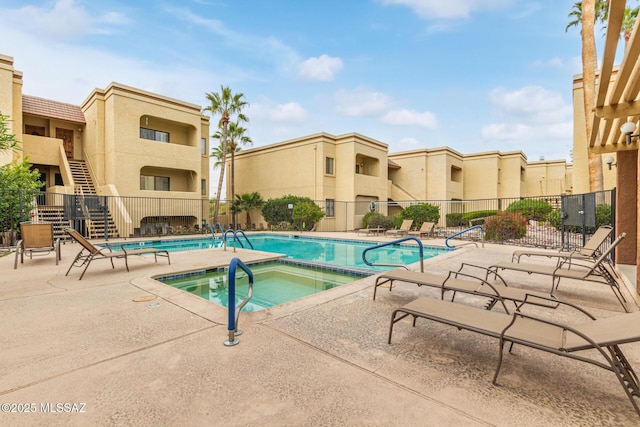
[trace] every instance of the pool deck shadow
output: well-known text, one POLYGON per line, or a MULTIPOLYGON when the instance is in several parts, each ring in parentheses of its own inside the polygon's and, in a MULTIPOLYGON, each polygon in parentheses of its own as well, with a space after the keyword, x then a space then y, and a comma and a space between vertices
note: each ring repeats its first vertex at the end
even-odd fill
MULTIPOLYGON (((405 284, 379 289, 373 302, 373 276, 264 311, 241 314, 239 344, 229 348, 222 343, 228 338, 226 309, 156 281, 151 277, 227 265, 234 256, 248 262, 271 258, 272 253, 211 249, 171 254, 171 265, 151 257, 133 257, 128 273, 119 259, 114 270, 107 260, 94 261, 81 281, 79 268, 64 276, 79 247, 69 242, 62 247, 62 260, 57 267, 52 256, 28 259, 14 271, 12 255, 0 258, 0 403, 16 403, 12 409, 31 412, 0 413, 0 424, 13 426, 176 425, 321 425, 326 426, 413 425, 637 425, 640 421, 614 375, 594 366, 519 346, 506 356, 497 386, 491 384, 498 356, 498 343, 495 339, 422 320, 413 328, 408 318, 395 326, 393 344, 386 344, 391 311, 419 296, 439 297, 437 290, 405 284)), ((562 281, 557 297, 581 305, 598 318, 624 313, 609 286, 562 281)), ((444 274, 466 262, 483 265, 508 260, 515 247, 487 244, 484 248, 466 247, 425 261, 425 271, 444 274)), ((537 290, 550 289, 550 279, 513 272, 504 275, 511 284, 537 290)), ((631 365, 640 371, 640 342, 621 346, 631 365)), ((311 233, 331 237, 384 242, 384 237, 365 238, 354 233, 311 233)), ((623 289, 632 311, 639 310, 629 290, 623 289)), ((456 301, 477 305, 478 300, 460 294, 456 301)), ((558 319, 573 320, 574 313, 558 310, 558 319)), ((426 244, 444 245, 442 240, 425 240, 426 244)))

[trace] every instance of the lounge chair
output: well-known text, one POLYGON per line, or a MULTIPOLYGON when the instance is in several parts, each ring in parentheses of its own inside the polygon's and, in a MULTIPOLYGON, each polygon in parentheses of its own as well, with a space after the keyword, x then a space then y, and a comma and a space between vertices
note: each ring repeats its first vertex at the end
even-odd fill
POLYGON ((481 269, 486 274, 487 268, 463 263, 458 271, 450 271, 447 276, 414 271, 399 268, 380 274, 376 279, 374 287, 373 299, 375 300, 377 287, 386 283, 390 284, 389 291, 391 291, 394 281, 406 282, 418 285, 439 288, 441 292, 441 299, 444 299, 445 292, 453 292, 451 300, 452 302, 458 292, 489 298, 489 302, 484 307, 489 310, 499 301, 506 312, 510 312, 503 301, 521 302, 529 295, 545 298, 554 298, 547 293, 531 291, 513 287, 509 287, 506 283, 497 273, 493 272, 501 282, 500 284, 492 284, 476 276, 461 272, 466 267, 481 269))
POLYGON ((606 241, 613 230, 611 226, 602 226, 596 230, 596 231, 583 247, 576 251, 567 252, 557 251, 523 250, 514 251, 512 257, 512 261, 520 262, 520 256, 542 256, 550 258, 557 258, 561 261, 568 260, 595 260, 602 252, 601 247, 606 241))
POLYGON ((53 252, 55 255, 55 261, 57 266, 61 258, 60 247, 60 243, 59 239, 54 239, 53 224, 49 223, 37 223, 25 222, 20 224, 21 240, 17 242, 17 246, 14 263, 14 269, 17 269, 18 261, 20 257, 20 264, 24 263, 24 254, 27 253, 31 259, 34 254, 47 255, 53 252))
POLYGON ((113 261, 114 258, 124 258, 127 271, 130 271, 128 265, 128 257, 134 255, 153 254, 157 264, 157 256, 166 256, 170 265, 169 251, 162 250, 151 247, 141 248, 143 249, 128 250, 123 246, 121 246, 121 251, 114 252, 109 246, 102 248, 96 246, 87 240, 79 233, 75 230, 68 227, 65 231, 76 241, 83 247, 77 255, 64 276, 68 275, 71 268, 75 266, 80 267, 85 266, 79 279, 80 281, 83 277, 90 263, 95 259, 109 259, 113 268, 115 268, 113 261))
POLYGON ((360 235, 360 233, 365 233, 365 235, 377 235, 386 231, 386 228, 380 227, 375 227, 371 228, 362 228, 357 230, 357 235, 360 235))
POLYGON ((492 265, 488 268, 487 277, 491 274, 497 274, 497 270, 511 270, 525 272, 529 274, 537 274, 551 276, 552 280, 551 295, 558 286, 560 279, 564 278, 592 282, 601 283, 609 285, 624 309, 628 311, 625 304, 626 300, 620 289, 619 279, 619 275, 615 272, 615 268, 609 262, 608 257, 619 243, 624 239, 627 233, 621 233, 615 241, 592 263, 585 265, 580 265, 572 264, 568 262, 562 263, 558 266, 551 266, 540 264, 536 264, 505 262, 492 265))
POLYGON ((434 222, 423 222, 422 225, 419 230, 414 231, 410 231, 409 230, 408 235, 414 235, 420 237, 418 238, 422 238, 423 235, 432 236, 433 236, 433 231, 435 224, 434 222))
MULTIPOLYGON (((414 328, 418 318, 422 318, 478 333, 499 339, 499 358, 492 382, 495 386, 502 363, 505 343, 511 343, 510 353, 514 344, 519 344, 568 358, 589 363, 614 373, 639 416, 640 412, 636 399, 640 398, 640 386, 637 376, 619 347, 622 344, 640 341, 640 330, 637 326, 640 321, 640 312, 630 313, 602 319, 597 319, 586 311, 574 305, 554 300, 547 301, 554 309, 562 304, 575 309, 587 316, 589 321, 564 323, 523 313, 523 308, 537 297, 527 297, 515 312, 511 314, 484 310, 474 307, 426 297, 421 297, 393 311, 389 330, 388 341, 390 345, 394 324, 408 316, 412 316, 414 328)), ((536 301, 535 306, 546 306, 542 302, 536 301)))
POLYGON ((413 220, 409 219, 405 219, 402 223, 399 229, 387 230, 384 235, 401 236, 405 236, 410 230, 413 224, 413 220))

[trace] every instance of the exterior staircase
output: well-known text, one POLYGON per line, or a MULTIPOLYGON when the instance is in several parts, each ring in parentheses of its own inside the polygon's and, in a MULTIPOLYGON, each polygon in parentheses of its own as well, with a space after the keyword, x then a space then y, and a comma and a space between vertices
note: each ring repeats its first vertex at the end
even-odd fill
POLYGON ((115 224, 107 207, 100 204, 100 199, 105 200, 97 195, 89 170, 85 162, 80 160, 69 160, 69 164, 75 184, 74 191, 76 195, 76 203, 81 205, 85 219, 87 238, 104 238, 105 234, 105 229, 107 229, 109 238, 119 236, 115 224), (107 210, 107 217, 105 222, 105 207, 107 210))

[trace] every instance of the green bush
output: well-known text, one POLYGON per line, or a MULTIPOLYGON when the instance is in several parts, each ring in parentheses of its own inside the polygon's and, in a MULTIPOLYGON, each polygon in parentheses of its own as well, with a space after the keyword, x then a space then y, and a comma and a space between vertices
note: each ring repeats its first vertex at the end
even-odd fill
POLYGON ((547 218, 547 221, 554 227, 558 230, 562 230, 562 210, 560 209, 553 209, 549 214, 547 218))
POLYGON ((311 231, 316 223, 326 215, 319 206, 314 202, 309 200, 307 201, 301 201, 295 204, 293 208, 292 217, 296 230, 303 231, 311 231))
POLYGON ((601 204, 596 206, 596 228, 603 226, 612 224, 612 220, 611 215, 612 213, 611 206, 607 204, 601 204))
POLYGON ((467 226, 469 225, 469 221, 475 219, 479 218, 483 218, 491 216, 496 215, 498 211, 496 210, 478 210, 480 211, 475 211, 469 212, 463 215, 461 219, 462 223, 463 226, 467 226))
POLYGON ((286 222, 295 225, 297 229, 309 229, 313 228, 314 223, 320 220, 324 215, 320 207, 316 205, 314 201, 307 197, 303 197, 287 195, 276 199, 270 199, 262 206, 261 211, 263 218, 270 224, 279 224, 286 222), (290 203, 294 208, 289 209, 290 203), (299 207, 297 205, 304 205, 299 207))
POLYGON ((368 222, 368 226, 365 228, 374 228, 379 227, 385 229, 392 229, 394 225, 393 218, 386 216, 381 215, 377 215, 371 217, 368 222))
POLYGON ((510 213, 508 212, 498 212, 496 215, 488 217, 484 223, 485 235, 485 240, 501 241, 523 238, 526 234, 527 228, 527 220, 521 213, 517 212, 510 213))
MULTIPOLYGON (((370 228, 370 222, 372 218, 377 217, 382 217, 383 215, 377 212, 369 212, 364 215, 364 216, 362 220, 362 227, 365 228, 370 228)), ((376 226, 371 226, 374 227, 376 226)))
POLYGON ((394 226, 395 224, 397 229, 402 224, 402 220, 409 219, 413 220, 413 226, 420 228, 424 222, 432 222, 436 223, 439 221, 440 217, 439 207, 424 202, 423 204, 413 205, 403 209, 403 211, 398 215, 399 219, 397 222, 394 216, 394 226))
POLYGON ((511 213, 520 213, 528 220, 545 221, 552 210, 552 208, 550 204, 542 200, 532 199, 522 199, 512 203, 507 207, 506 212, 511 213))
POLYGON ((448 213, 450 214, 446 214, 446 226, 449 227, 457 227, 462 225, 462 218, 463 214, 461 213, 448 213))

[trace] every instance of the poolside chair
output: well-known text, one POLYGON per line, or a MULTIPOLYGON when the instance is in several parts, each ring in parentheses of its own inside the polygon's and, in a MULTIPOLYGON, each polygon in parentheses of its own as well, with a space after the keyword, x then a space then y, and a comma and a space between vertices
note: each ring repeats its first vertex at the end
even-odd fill
MULTIPOLYGON (((505 342, 511 344, 509 352, 513 350, 513 344, 519 344, 553 354, 589 363, 609 371, 615 374, 638 415, 640 415, 640 409, 636 400, 640 398, 640 385, 637 376, 619 347, 622 344, 640 341, 640 330, 637 326, 640 321, 640 312, 618 315, 613 317, 598 319, 579 307, 568 303, 555 300, 547 300, 554 310, 562 304, 577 310, 589 318, 587 321, 563 323, 552 318, 533 316, 522 312, 528 303, 540 297, 527 297, 515 312, 511 314, 484 310, 474 307, 426 297, 421 297, 392 312, 388 338, 390 344, 395 323, 408 316, 412 316, 414 328, 418 318, 422 318, 478 333, 499 339, 499 358, 492 382, 495 386, 502 365, 505 342)), ((544 304, 536 300, 535 305, 544 308, 544 304)))
POLYGON ((18 261, 20 257, 20 264, 24 263, 24 255, 26 252, 31 260, 34 254, 47 255, 51 253, 55 253, 55 261, 57 266, 61 258, 60 247, 60 239, 54 239, 53 224, 49 223, 40 223, 24 222, 20 224, 21 239, 17 244, 14 265, 14 269, 17 269, 18 261))
POLYGON ((520 256, 542 256, 550 258, 558 258, 559 262, 566 260, 580 260, 587 261, 596 259, 601 253, 601 247, 607 240, 613 230, 612 226, 602 226, 596 230, 596 231, 583 247, 578 250, 569 252, 557 251, 525 250, 517 250, 513 252, 512 261, 520 262, 520 256))
POLYGON ((621 291, 619 282, 620 278, 615 269, 609 262, 609 256, 615 248, 625 237, 627 233, 621 233, 618 237, 594 262, 584 265, 578 265, 567 262, 562 263, 557 266, 551 266, 540 264, 534 264, 507 262, 499 263, 488 267, 487 277, 491 274, 497 274, 497 270, 510 270, 524 272, 531 274, 537 274, 551 276, 552 280, 551 293, 558 287, 560 279, 564 278, 590 282, 602 283, 609 285, 624 309, 628 311, 625 298, 621 291))
POLYGON ((127 271, 130 271, 128 265, 128 256, 133 255, 154 254, 156 263, 157 263, 157 256, 166 256, 170 265, 169 251, 162 250, 151 247, 147 247, 133 250, 127 250, 123 245, 120 252, 115 252, 108 246, 104 248, 97 247, 87 240, 79 233, 70 227, 64 230, 76 241, 83 247, 77 255, 64 276, 68 275, 72 267, 80 267, 85 266, 79 279, 80 281, 83 277, 90 263, 95 259, 109 259, 113 268, 115 268, 113 261, 114 258, 124 258, 127 271))
POLYGON ((384 235, 401 236, 405 236, 410 230, 413 224, 413 220, 409 219, 404 219, 399 229, 387 230, 384 235))
POLYGON ((470 268, 481 269, 485 275, 487 268, 465 263, 456 271, 451 271, 446 275, 442 275, 408 270, 400 268, 382 273, 375 280, 373 297, 375 301, 377 287, 389 282, 389 291, 391 291, 394 281, 410 283, 420 286, 428 286, 440 289, 441 299, 444 299, 445 293, 449 292, 453 293, 451 300, 452 302, 458 292, 489 298, 488 302, 484 307, 490 311, 496 303, 500 302, 505 311, 509 312, 504 301, 519 302, 524 301, 526 295, 538 296, 544 298, 555 298, 547 293, 531 291, 508 286, 500 276, 493 272, 502 283, 492 284, 481 278, 461 271, 466 268, 467 272, 470 268))
POLYGON ((414 231, 410 231, 409 230, 408 235, 414 235, 420 237, 418 238, 422 238, 423 235, 432 236, 433 238, 433 232, 435 224, 434 222, 423 222, 421 228, 418 230, 414 231))

